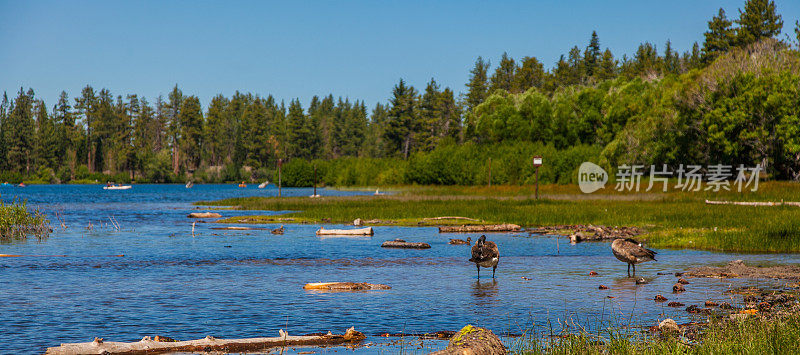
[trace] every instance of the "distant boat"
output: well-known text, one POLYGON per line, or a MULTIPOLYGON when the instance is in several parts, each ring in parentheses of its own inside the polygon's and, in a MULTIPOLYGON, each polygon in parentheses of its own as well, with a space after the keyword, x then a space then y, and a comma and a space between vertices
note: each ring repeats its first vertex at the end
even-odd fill
POLYGON ((7 182, 2 182, 4 183, 0 184, 0 186, 11 186, 13 185, 7 182))
POLYGON ((27 185, 23 183, 21 183, 17 186, 20 187, 26 187, 27 185))
POLYGON ((238 187, 242 188, 246 188, 247 186, 243 180, 239 185, 238 183, 238 187))
POLYGON ((102 188, 105 190, 125 190, 130 189, 133 187, 130 185, 123 185, 108 183, 107 185, 102 188))
POLYGON ((266 181, 258 185, 258 188, 261 189, 266 188, 269 183, 269 181, 266 181))
POLYGON ((315 195, 311 195, 308 197, 313 198, 317 198, 322 197, 318 194, 313 194, 315 195))
POLYGON ((191 181, 190 181, 186 183, 185 187, 188 189, 188 188, 192 188, 194 185, 195 184, 191 181))
POLYGON ((383 193, 379 192, 379 189, 376 189, 375 193, 373 195, 379 196, 377 195, 383 195, 383 193))

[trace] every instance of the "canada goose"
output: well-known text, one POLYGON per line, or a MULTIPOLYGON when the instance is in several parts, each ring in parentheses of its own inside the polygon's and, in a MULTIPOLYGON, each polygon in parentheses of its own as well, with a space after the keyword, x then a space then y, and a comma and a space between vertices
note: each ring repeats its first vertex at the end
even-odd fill
POLYGON ((497 265, 499 261, 499 251, 497 246, 494 242, 486 241, 486 236, 482 234, 474 246, 472 246, 471 254, 472 256, 470 261, 475 263, 478 271, 478 278, 480 278, 480 267, 486 267, 484 268, 493 267, 493 272, 492 277, 494 280, 497 265))
POLYGON ((454 245, 460 245, 471 244, 471 237, 469 237, 465 240, 467 241, 460 239, 451 239, 449 240, 449 244, 454 245))
POLYGON ((611 246, 612 252, 617 259, 628 264, 628 275, 630 278, 630 269, 633 264, 634 277, 635 275, 635 265, 639 263, 650 261, 656 261, 655 256, 656 252, 642 247, 640 243, 635 240, 630 238, 624 239, 620 238, 613 241, 611 246))
POLYGON ((271 232, 271 234, 279 235, 283 235, 284 233, 284 226, 282 225, 281 224, 280 228, 274 229, 271 232))

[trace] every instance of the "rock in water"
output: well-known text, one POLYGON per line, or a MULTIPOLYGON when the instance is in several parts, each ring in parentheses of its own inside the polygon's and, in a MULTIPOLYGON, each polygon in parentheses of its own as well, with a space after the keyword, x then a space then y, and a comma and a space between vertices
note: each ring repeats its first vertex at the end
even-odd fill
POLYGON ((451 339, 446 349, 432 353, 430 355, 458 355, 465 354, 484 355, 505 354, 508 352, 498 337, 491 331, 485 328, 475 327, 471 325, 467 325, 454 335, 451 339))
POLYGON ((673 287, 673 293, 680 293, 685 291, 684 285, 680 283, 676 283, 673 287))
POLYGON ((667 318, 660 322, 658 328, 661 332, 677 332, 679 331, 679 327, 677 323, 673 319, 667 318))

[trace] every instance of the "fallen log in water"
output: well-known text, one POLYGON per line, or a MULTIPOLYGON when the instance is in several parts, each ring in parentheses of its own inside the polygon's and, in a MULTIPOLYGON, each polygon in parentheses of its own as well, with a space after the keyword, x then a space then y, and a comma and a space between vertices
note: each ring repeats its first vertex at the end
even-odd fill
POLYGON ((278 337, 269 337, 234 339, 219 339, 209 336, 202 339, 185 341, 169 342, 157 341, 148 336, 137 342, 106 342, 101 339, 97 338, 93 342, 81 343, 68 343, 62 344, 58 347, 47 348, 46 354, 53 355, 96 354, 150 354, 184 352, 207 352, 216 351, 228 353, 235 352, 246 352, 261 351, 265 349, 289 346, 317 346, 359 342, 365 339, 364 334, 355 330, 351 327, 342 335, 336 335, 329 333, 325 335, 299 336, 290 336, 281 329, 278 337))
POLYGON ((512 224, 502 224, 498 225, 472 225, 450 226, 443 226, 439 227, 439 233, 468 233, 491 232, 511 232, 518 231, 522 228, 518 225, 512 224))
POLYGON ((439 217, 434 217, 424 218, 422 219, 426 221, 431 220, 446 220, 450 219, 457 220, 465 220, 477 222, 481 220, 466 217, 452 216, 443 216, 439 217))
POLYGON ((188 215, 189 218, 218 218, 222 217, 221 214, 212 212, 193 212, 188 215))
POLYGON ((255 227, 247 227, 232 226, 228 227, 213 227, 209 229, 218 230, 267 230, 267 228, 255 227))
POLYGON ((376 290, 387 290, 392 288, 390 286, 381 284, 358 283, 352 282, 325 282, 321 283, 307 283, 303 289, 310 290, 344 291, 376 290))
POLYGON ((382 243, 381 247, 386 248, 398 248, 419 249, 428 249, 432 247, 428 243, 420 242, 407 242, 401 239, 396 239, 392 241, 386 241, 382 243))
POLYGON ((432 355, 450 355, 473 354, 506 354, 507 350, 497 336, 491 331, 485 328, 475 327, 471 325, 467 325, 458 332, 454 334, 450 340, 446 349, 429 354, 432 355))
POLYGON ((320 227, 320 228, 316 233, 316 235, 353 235, 357 236, 370 235, 374 235, 374 231, 373 231, 372 227, 369 227, 357 229, 324 229, 324 227, 320 227))

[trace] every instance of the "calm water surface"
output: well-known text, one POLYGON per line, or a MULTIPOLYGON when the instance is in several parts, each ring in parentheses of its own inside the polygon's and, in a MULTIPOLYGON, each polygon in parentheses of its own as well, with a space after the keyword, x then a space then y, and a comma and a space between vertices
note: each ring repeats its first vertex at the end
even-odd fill
MULTIPOLYGON (((469 323, 490 328, 497 334, 520 334, 529 329, 541 330, 567 322, 593 329, 609 325, 648 326, 668 316, 681 322, 692 319, 682 308, 675 309, 651 300, 659 293, 673 301, 701 305, 706 300, 741 302, 724 294, 727 289, 745 284, 770 285, 776 281, 693 279, 683 295, 670 294, 676 278, 671 274, 697 264, 725 263, 735 259, 776 262, 800 262, 797 255, 743 255, 689 251, 658 250, 658 261, 641 265, 636 271, 650 281, 642 286, 625 277, 626 267, 612 256, 609 243, 585 243, 571 245, 558 238, 515 234, 490 234, 502 253, 495 281, 487 269, 478 280, 474 265, 467 262, 470 247, 447 245, 448 238, 478 237, 474 234, 439 234, 436 228, 376 227, 374 237, 322 238, 314 236, 319 225, 286 225, 286 234, 277 236, 261 230, 241 231, 213 231, 214 223, 198 223, 192 237, 192 220, 185 216, 196 209, 191 202, 243 196, 275 196, 278 190, 228 185, 196 185, 190 190, 181 185, 136 185, 130 190, 106 191, 99 185, 51 185, 22 188, 0 187, 3 202, 16 197, 27 199, 29 207, 40 207, 55 223, 54 212, 60 213, 70 228, 56 231, 46 240, 0 245, 0 254, 37 255, 17 258, 0 258, 0 353, 41 353, 48 347, 62 343, 91 341, 95 336, 115 341, 136 341, 145 335, 165 335, 182 341, 212 335, 219 338, 275 336, 280 328, 294 334, 330 331, 341 333, 351 325, 366 334, 374 346, 352 350, 341 348, 313 349, 317 352, 395 353, 401 349, 378 335, 385 333, 418 333, 459 329, 469 323), (301 288, 306 282, 351 281, 389 284, 391 291, 338 293, 307 292, 301 288), (380 249, 381 242, 397 238, 430 243, 429 250, 380 249), (111 229, 108 218, 114 216, 122 231, 111 229), (600 276, 588 277, 589 271, 597 271, 600 276), (599 291, 600 284, 610 287, 599 291)), ((282 211, 222 211, 223 217, 248 214, 276 214, 282 211)), ((309 196, 312 189, 284 189, 285 196, 309 196)), ((324 196, 363 194, 371 192, 320 190, 324 196)), ((447 343, 426 341, 427 350, 443 347, 447 343)), ((514 344, 514 337, 506 337, 507 344, 514 344)))

